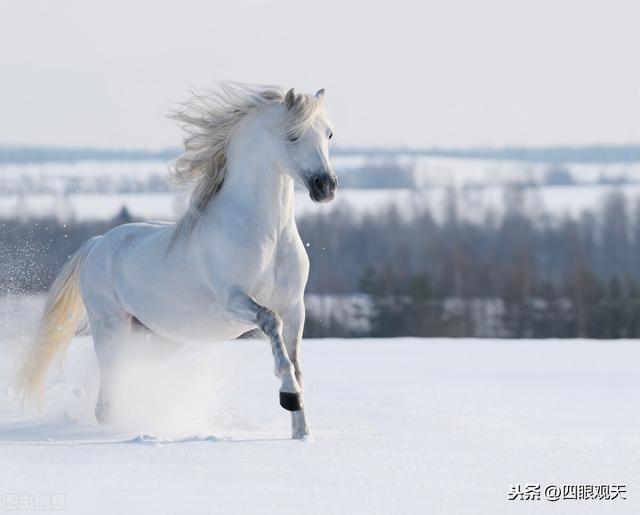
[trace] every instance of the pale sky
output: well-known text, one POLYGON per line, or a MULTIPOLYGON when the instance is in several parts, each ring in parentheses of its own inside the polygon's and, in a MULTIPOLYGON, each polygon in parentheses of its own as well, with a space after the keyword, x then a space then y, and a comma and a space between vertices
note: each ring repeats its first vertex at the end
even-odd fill
POLYGON ((471 0, 355 2, 344 0, 289 1, 137 0, 0 0, 0 144, 18 144, 142 148, 158 148, 180 145, 180 130, 164 116, 174 103, 185 99, 188 86, 207 87, 220 80, 275 84, 312 92, 326 87, 327 108, 335 128, 336 142, 341 146, 447 147, 611 143, 640 143, 640 3, 636 0, 569 1, 561 0, 471 0))

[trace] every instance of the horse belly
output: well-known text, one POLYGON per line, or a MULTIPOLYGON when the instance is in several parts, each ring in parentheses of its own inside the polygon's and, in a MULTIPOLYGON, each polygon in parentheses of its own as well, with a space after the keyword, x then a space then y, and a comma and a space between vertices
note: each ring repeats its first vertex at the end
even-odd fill
POLYGON ((207 299, 202 299, 195 296, 185 302, 178 301, 181 296, 172 297, 168 296, 161 299, 156 296, 145 296, 143 291, 138 295, 129 296, 126 309, 144 325, 157 334, 176 341, 195 341, 208 342, 235 338, 253 327, 233 320, 224 309, 207 299))

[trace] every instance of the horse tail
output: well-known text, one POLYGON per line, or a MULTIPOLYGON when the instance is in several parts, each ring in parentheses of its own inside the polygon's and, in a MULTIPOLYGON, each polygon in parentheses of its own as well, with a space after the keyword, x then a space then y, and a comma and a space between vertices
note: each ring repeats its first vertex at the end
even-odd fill
POLYGON ((44 398, 44 388, 47 372, 54 359, 58 356, 62 358, 71 340, 77 333, 79 326, 86 318, 86 311, 81 297, 79 285, 79 276, 80 268, 87 255, 99 237, 94 237, 86 242, 64 265, 53 283, 48 295, 44 312, 39 324, 35 339, 28 350, 19 375, 19 385, 25 399, 33 399, 40 405, 44 398))

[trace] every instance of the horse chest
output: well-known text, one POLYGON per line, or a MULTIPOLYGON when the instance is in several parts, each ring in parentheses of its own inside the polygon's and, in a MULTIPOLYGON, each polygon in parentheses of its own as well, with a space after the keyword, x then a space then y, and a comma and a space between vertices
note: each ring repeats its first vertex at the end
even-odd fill
POLYGON ((305 287, 308 264, 306 253, 300 253, 301 242, 297 246, 295 240, 287 239, 278 243, 267 264, 258 277, 254 294, 255 298, 271 307, 275 307, 282 304, 288 299, 290 300, 299 297, 302 293, 305 287))

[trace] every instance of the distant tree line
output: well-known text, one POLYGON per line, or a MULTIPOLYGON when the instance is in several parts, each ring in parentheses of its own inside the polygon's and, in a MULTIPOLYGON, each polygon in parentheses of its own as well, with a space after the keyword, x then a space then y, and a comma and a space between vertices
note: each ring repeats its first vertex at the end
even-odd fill
MULTIPOLYGON (((578 218, 556 218, 537 209, 535 215, 525 211, 518 190, 513 190, 502 218, 489 214, 480 220, 459 217, 456 196, 451 195, 445 219, 438 222, 426 208, 410 216, 403 216, 394 208, 357 218, 347 207, 323 214, 305 217, 298 224, 305 239, 312 266, 308 291, 328 295, 366 293, 372 307, 364 314, 370 322, 368 331, 356 335, 379 336, 459 336, 636 338, 640 336, 640 199, 631 204, 623 193, 610 193, 600 204, 578 218)), ((309 332, 315 336, 355 335, 349 327, 339 323, 330 306, 321 316, 323 323, 311 322, 309 332)))
POLYGON ((101 234, 118 225, 134 221, 125 208, 114 218, 107 221, 91 221, 64 223, 53 217, 27 220, 15 218, 0 219, 0 294, 40 293, 47 290, 61 267, 72 254, 86 241, 97 234, 101 234))
MULTIPOLYGON (((426 206, 409 215, 390 208, 359 216, 345 203, 326 213, 307 215, 297 221, 312 264, 307 293, 325 301, 313 303, 314 309, 308 313, 306 336, 448 336, 640 338, 640 199, 632 203, 621 193, 608 194, 598 206, 576 218, 558 218, 537 210, 535 215, 525 211, 514 189, 503 216, 488 214, 477 220, 457 215, 463 208, 452 193, 444 218, 436 219, 426 206)), ((7 219, 0 221, 0 293, 40 292, 47 289, 60 266, 89 237, 131 220, 125 209, 117 218, 107 222, 75 222, 67 227, 54 219, 28 220, 7 219)))
POLYGON ((339 178, 341 188, 357 189, 386 189, 405 188, 409 189, 416 188, 416 182, 415 175, 411 167, 403 166, 392 160, 379 163, 367 163, 362 166, 346 170, 341 173, 339 178))

